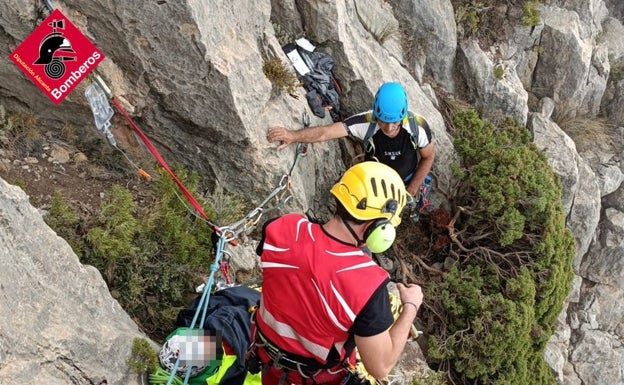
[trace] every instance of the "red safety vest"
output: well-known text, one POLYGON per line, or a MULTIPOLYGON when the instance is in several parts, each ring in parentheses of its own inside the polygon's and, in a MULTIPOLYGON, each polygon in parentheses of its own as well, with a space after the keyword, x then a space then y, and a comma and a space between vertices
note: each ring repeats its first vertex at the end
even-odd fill
POLYGON ((319 224, 310 222, 306 217, 298 214, 288 214, 273 221, 266 226, 261 260, 263 279, 261 303, 256 315, 256 322, 263 335, 280 349, 305 357, 311 357, 324 364, 332 347, 341 353, 341 360, 345 358, 344 343, 348 340, 349 331, 356 317, 382 283, 388 278, 388 273, 373 262, 371 258, 358 248, 341 242, 327 235, 319 224))

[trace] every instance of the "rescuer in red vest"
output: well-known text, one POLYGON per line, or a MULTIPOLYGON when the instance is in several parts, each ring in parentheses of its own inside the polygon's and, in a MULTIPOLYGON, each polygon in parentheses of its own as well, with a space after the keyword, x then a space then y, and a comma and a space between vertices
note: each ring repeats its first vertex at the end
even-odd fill
POLYGON ((357 164, 346 171, 338 183, 330 191, 337 201, 334 216, 324 224, 311 222, 305 215, 288 214, 269 221, 263 226, 262 239, 256 252, 261 256, 263 281, 260 305, 255 314, 255 323, 252 331, 255 344, 254 354, 262 367, 262 384, 342 384, 353 374, 350 369, 355 361, 355 347, 368 373, 376 378, 386 377, 398 361, 423 298, 421 286, 397 284, 403 310, 394 324, 387 287, 389 280, 388 273, 380 267, 361 249, 365 246, 374 253, 380 253, 391 247, 408 197, 403 181, 396 171, 381 163, 369 161, 357 164))

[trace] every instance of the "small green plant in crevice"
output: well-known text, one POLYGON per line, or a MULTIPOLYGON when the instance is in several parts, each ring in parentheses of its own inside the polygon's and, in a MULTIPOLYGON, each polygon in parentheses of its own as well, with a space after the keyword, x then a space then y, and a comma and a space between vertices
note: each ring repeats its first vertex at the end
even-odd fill
POLYGON ((299 85, 299 82, 295 74, 287 68, 283 61, 277 57, 270 57, 263 62, 263 71, 265 75, 271 82, 276 89, 280 92, 284 91, 290 94, 295 93, 295 87, 299 85))
POLYGON ((544 46, 540 45, 533 45, 530 49, 538 55, 540 55, 544 53, 544 46))
POLYGON ((521 20, 522 25, 529 27, 533 27, 539 25, 541 21, 541 14, 538 8, 539 4, 539 0, 530 0, 525 2, 523 8, 523 12, 520 20, 521 20))
POLYGON ((471 36, 476 34, 479 30, 481 19, 481 14, 486 8, 483 3, 476 1, 470 1, 465 4, 460 5, 455 12, 455 19, 459 34, 471 36))
POLYGON ((272 22, 272 25, 275 33, 275 37, 276 37, 280 45, 280 46, 284 46, 289 43, 291 43, 296 40, 294 39, 296 38, 294 34, 288 31, 279 24, 272 22))
POLYGON ((147 340, 140 338, 134 338, 131 353, 126 362, 131 371, 139 375, 151 372, 155 368, 159 367, 159 363, 158 356, 147 340))
POLYGON ((610 64, 610 70, 608 80, 609 83, 616 83, 623 79, 624 79, 624 59, 614 60, 610 56, 609 60, 610 64))
POLYGON ((505 71, 503 66, 501 64, 497 64, 494 68, 494 77, 499 80, 502 80, 504 76, 505 71))
POLYGON ((17 178, 19 179, 13 179, 15 180, 11 181, 11 184, 19 187, 24 191, 26 192, 27 191, 26 188, 27 187, 25 181, 21 179, 17 178))

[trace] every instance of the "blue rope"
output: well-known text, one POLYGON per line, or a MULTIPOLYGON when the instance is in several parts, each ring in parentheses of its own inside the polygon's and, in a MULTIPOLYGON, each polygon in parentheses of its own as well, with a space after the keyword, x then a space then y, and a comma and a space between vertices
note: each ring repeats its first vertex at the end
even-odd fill
MULTIPOLYGON (((209 299, 214 283, 214 276, 219 269, 225 243, 225 239, 222 235, 218 240, 216 247, 215 258, 213 263, 210 268, 210 273, 205 285, 190 326, 190 328, 195 328, 200 313, 201 311, 201 320, 199 325, 203 325, 207 314, 209 299)), ((168 379, 167 385, 172 385, 178 369, 180 361, 179 355, 178 357, 168 379)), ((190 377, 191 368, 188 368, 183 384, 187 385, 190 377)))
POLYGON ((179 366, 179 356, 175 363, 173 368, 170 373, 170 375, 168 380, 167 385, 171 385, 173 382, 176 376, 175 373, 176 373, 179 366))

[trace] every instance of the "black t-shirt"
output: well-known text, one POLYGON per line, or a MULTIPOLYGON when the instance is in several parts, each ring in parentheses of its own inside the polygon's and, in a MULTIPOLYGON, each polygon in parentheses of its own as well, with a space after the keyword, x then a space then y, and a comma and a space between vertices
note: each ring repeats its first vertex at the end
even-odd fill
MULTIPOLYGON (((388 278, 374 293, 365 306, 356 317, 352 326, 349 331, 349 337, 343 346, 348 355, 352 352, 355 347, 355 343, 354 336, 367 337, 373 336, 383 332, 389 329, 394 321, 390 308, 389 293, 387 289, 387 285, 390 280, 388 278)), ((332 349, 329 356, 331 360, 336 360, 338 355, 334 348, 332 349)))
MULTIPOLYGON (((419 150, 428 146, 432 141, 432 134, 428 124, 422 116, 410 112, 414 117, 418 123, 418 135, 416 135, 418 142, 414 146, 410 125, 408 119, 403 120, 401 132, 395 138, 390 138, 383 134, 380 128, 376 124, 374 129, 376 130, 371 138, 376 150, 366 153, 365 160, 375 160, 388 165, 397 171, 405 182, 415 171, 420 160, 419 150)), ((347 117, 343 122, 347 134, 353 138, 363 142, 366 139, 372 123, 374 124, 373 111, 371 110, 347 117)), ((364 144, 364 150, 371 150, 367 144, 364 144)))
POLYGON ((371 153, 366 152, 366 160, 376 160, 389 166, 398 172, 403 181, 410 176, 415 170, 418 164, 418 153, 414 148, 411 135, 406 129, 401 129, 397 136, 393 138, 387 137, 380 129, 373 135, 374 151, 371 153))
POLYGON ((386 286, 389 282, 389 278, 379 286, 372 296, 364 307, 356 317, 350 331, 353 334, 363 337, 374 336, 388 329, 394 321, 390 308, 390 304, 389 293, 386 286))

